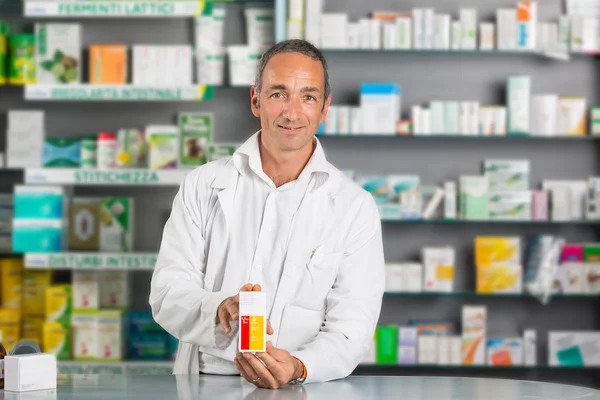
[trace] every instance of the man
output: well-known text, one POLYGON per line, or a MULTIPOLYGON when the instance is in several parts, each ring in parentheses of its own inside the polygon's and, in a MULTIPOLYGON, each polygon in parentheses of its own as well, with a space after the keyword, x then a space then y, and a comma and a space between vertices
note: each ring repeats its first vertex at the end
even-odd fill
POLYGON ((288 383, 327 381, 347 377, 369 350, 379 315, 384 287, 384 261, 379 214, 373 198, 326 161, 324 152, 315 135, 319 124, 324 121, 331 101, 327 64, 320 51, 306 41, 290 40, 273 46, 262 57, 255 85, 251 90, 251 111, 260 120, 261 129, 243 144, 232 157, 203 165, 187 175, 175 198, 170 217, 164 229, 162 242, 151 285, 150 302, 155 320, 180 341, 174 373, 238 374, 258 387, 277 388, 288 383), (261 290, 266 291, 269 340, 266 353, 237 353, 238 295, 240 291, 261 290))

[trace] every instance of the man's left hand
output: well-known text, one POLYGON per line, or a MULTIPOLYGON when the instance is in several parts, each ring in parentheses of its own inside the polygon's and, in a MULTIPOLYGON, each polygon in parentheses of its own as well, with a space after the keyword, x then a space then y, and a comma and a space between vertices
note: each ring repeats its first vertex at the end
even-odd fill
POLYGON ((267 351, 254 354, 250 353, 238 353, 234 361, 237 368, 244 379, 258 387, 272 389, 276 389, 287 384, 292 380, 301 377, 303 370, 301 362, 285 350, 275 348, 269 340, 267 343, 267 351))

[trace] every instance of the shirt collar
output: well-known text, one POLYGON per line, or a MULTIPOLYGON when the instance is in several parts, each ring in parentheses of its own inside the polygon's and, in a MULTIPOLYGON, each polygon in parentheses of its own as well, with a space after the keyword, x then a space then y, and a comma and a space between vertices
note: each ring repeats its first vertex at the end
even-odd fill
MULTIPOLYGON (((264 174, 260 157, 259 140, 260 130, 255 133, 239 147, 233 156, 234 163, 240 174, 244 176, 249 172, 248 168, 258 174, 264 174)), ((309 176, 313 173, 323 173, 329 175, 330 171, 330 167, 321 144, 315 136, 314 140, 316 145, 312 155, 299 177, 309 176)))

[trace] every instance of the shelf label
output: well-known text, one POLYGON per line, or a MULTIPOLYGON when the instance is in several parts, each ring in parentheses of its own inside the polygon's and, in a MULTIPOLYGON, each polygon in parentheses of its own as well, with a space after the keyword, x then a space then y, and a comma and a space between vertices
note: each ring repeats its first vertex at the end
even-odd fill
POLYGON ((103 254, 81 253, 59 253, 55 254, 42 254, 44 255, 28 254, 26 257, 26 264, 28 268, 47 268, 92 269, 113 269, 136 270, 152 270, 156 263, 157 255, 103 254))
POLYGON ((139 375, 170 375, 173 370, 173 364, 169 362, 146 363, 138 362, 119 363, 89 362, 74 361, 72 362, 58 362, 58 372, 61 374, 81 375, 86 374, 100 375, 98 374, 111 374, 116 375, 120 374, 139 375))
POLYGON ((195 101, 212 100, 214 97, 214 88, 206 85, 200 85, 181 87, 172 86, 158 87, 152 87, 132 86, 124 85, 120 86, 96 85, 28 85, 26 88, 26 99, 33 100, 73 100, 106 101, 195 101))
POLYGON ((74 183, 79 184, 109 183, 110 184, 156 184, 160 182, 157 172, 153 171, 122 171, 81 170, 75 171, 74 178, 74 183))
POLYGON ((212 2, 192 0, 190 1, 111 1, 25 1, 25 16, 62 16, 66 17, 109 16, 119 17, 136 16, 158 17, 173 16, 173 17, 196 16, 210 14, 212 10, 212 2))

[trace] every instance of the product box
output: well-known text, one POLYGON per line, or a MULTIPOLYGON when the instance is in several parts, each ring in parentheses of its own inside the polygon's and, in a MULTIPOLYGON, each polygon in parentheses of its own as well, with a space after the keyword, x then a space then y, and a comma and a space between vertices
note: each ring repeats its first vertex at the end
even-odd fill
POLYGON ((23 258, 13 257, 0 258, 1 291, 0 291, 2 302, 2 309, 8 309, 21 310, 22 306, 23 292, 23 273, 24 267, 23 262, 23 258))
POLYGON ((486 159, 484 162, 484 175, 489 178, 489 189, 492 191, 525 191, 530 189, 530 164, 529 160, 508 160, 486 159))
POLYGON ((445 366, 452 365, 451 359, 452 355, 451 353, 452 349, 451 348, 452 338, 449 336, 439 336, 438 339, 438 352, 437 361, 438 365, 443 365, 445 366))
POLYGON ((486 22, 484 23, 480 23, 480 41, 479 46, 480 50, 493 50, 495 47, 495 24, 486 22))
POLYGON ((195 167, 203 164, 207 162, 207 157, 208 145, 212 142, 214 126, 212 113, 179 113, 179 156, 178 161, 180 167, 195 167))
POLYGON ((579 221, 584 219, 586 209, 587 181, 565 180, 544 180, 542 183, 542 189, 550 192, 551 212, 552 220, 558 221, 573 220, 579 221))
POLYGON ((463 365, 485 365, 485 355, 487 316, 486 307, 482 306, 462 306, 462 328, 463 332, 462 337, 463 365))
POLYGON ((146 333, 144 334, 136 334, 129 337, 128 345, 129 353, 128 358, 132 360, 140 360, 149 361, 166 360, 169 356, 169 350, 167 346, 167 333, 159 334, 146 333))
POLYGON ((537 39, 536 41, 537 27, 537 3, 532 1, 520 1, 517 5, 517 48, 524 50, 532 50, 536 49, 537 39))
POLYGON ((549 366, 560 367, 596 367, 600 366, 600 352, 594 350, 600 346, 600 332, 594 331, 550 331, 548 334, 548 356, 549 366))
POLYGON ((391 192, 391 198, 389 201, 398 205, 399 205, 400 219, 417 219, 421 218, 422 206, 422 199, 420 187, 420 177, 415 175, 390 175, 387 178, 391 192))
POLYGON ((560 252, 564 244, 564 239, 548 235, 529 235, 524 258, 525 271, 524 278, 524 285, 528 292, 534 295, 542 295, 551 294, 552 288, 558 265, 560 261, 560 252))
POLYGON ((123 252, 132 251, 134 240, 133 236, 134 202, 133 198, 126 198, 117 197, 102 199, 100 203, 100 214, 101 218, 100 229, 100 251, 113 252, 123 252))
POLYGON ((45 138, 43 148, 42 161, 44 167, 66 167, 75 168, 80 166, 81 149, 80 144, 80 140, 76 138, 45 138))
POLYGON ((381 364, 394 365, 398 364, 398 347, 399 331, 398 326, 392 325, 385 326, 381 325, 376 327, 376 363, 381 364))
POLYGON ((362 83, 360 87, 360 103, 362 119, 362 127, 361 131, 366 134, 389 134, 394 135, 396 130, 396 122, 400 120, 401 100, 401 90, 400 86, 394 83, 362 83))
POLYGON ((70 322, 68 326, 55 321, 53 322, 45 322, 43 326, 43 341, 42 348, 45 353, 52 354, 56 357, 57 360, 69 360, 71 355, 71 345, 70 322))
POLYGON ((543 190, 537 190, 532 192, 532 219, 538 221, 544 221, 548 220, 549 216, 549 199, 548 192, 543 190))
POLYGON ((488 178, 484 176, 460 176, 460 205, 459 209, 461 214, 462 219, 469 220, 487 220, 489 216, 488 200, 489 182, 488 178))
POLYGON ((449 220, 453 220, 457 218, 457 197, 456 182, 449 181, 444 183, 444 219, 449 220))
POLYGON ((392 192, 389 181, 387 176, 383 175, 366 175, 364 176, 360 176, 357 178, 357 182, 361 187, 372 195, 375 201, 378 205, 384 204, 391 201, 392 196, 392 192))
POLYGON ((429 292, 453 292, 455 261, 455 252, 453 248, 449 247, 424 247, 421 252, 424 274, 424 291, 429 292))
POLYGON ((587 181, 587 188, 586 209, 586 213, 585 218, 589 220, 600 220, 600 178, 596 177, 590 177, 587 181))
POLYGON ((507 93, 508 117, 507 131, 509 135, 527 135, 530 131, 530 109, 531 87, 531 76, 513 75, 508 78, 507 93))
POLYGON ((73 312, 90 311, 98 310, 100 303, 99 271, 72 271, 72 292, 73 294, 72 305, 73 312))
POLYGON ((219 160, 218 159, 231 157, 236 151, 240 144, 234 143, 213 143, 208 146, 208 162, 219 160))
POLYGON ((89 45, 89 84, 109 84, 116 85, 125 84, 128 79, 127 68, 128 64, 127 55, 127 46, 123 45, 89 45))
POLYGON ((524 356, 524 366, 537 366, 537 335, 535 329, 525 329, 523 338, 524 356))
POLYGON ((178 164, 178 144, 179 128, 176 126, 147 126, 146 133, 149 145, 149 169, 164 169, 177 168, 178 164))
POLYGON ((461 25, 461 49, 466 50, 476 50, 477 46, 477 10, 469 8, 461 8, 459 12, 459 17, 461 25))
POLYGON ((25 269, 23 275, 23 314, 26 316, 44 316, 45 312, 46 290, 52 283, 53 274, 51 270, 33 270, 25 269))
POLYGON ((21 337, 21 330, 22 314, 21 310, 0 309, 0 330, 2 333, 2 344, 8 353, 10 353, 17 342, 21 337))
POLYGON ((36 42, 35 46, 36 56, 36 84, 72 84, 81 82, 81 25, 70 23, 35 23, 35 34, 36 42))
POLYGON ((14 190, 14 219, 36 219, 40 220, 45 219, 49 220, 54 219, 60 220, 66 216, 66 195, 65 188, 58 186, 15 185, 14 190))
POLYGON ((45 313, 46 322, 57 322, 66 327, 70 325, 72 310, 72 297, 73 297, 71 285, 56 285, 46 288, 45 313))
POLYGON ((127 271, 99 271, 100 286, 100 307, 102 308, 117 309, 129 307, 129 275, 127 271))
POLYGON ((96 322, 98 331, 97 336, 98 343, 97 354, 98 359, 104 361, 120 361, 123 359, 124 343, 122 342, 123 330, 123 317, 121 311, 103 311, 105 310, 96 312, 96 322))
POLYGON ((39 252, 47 253, 50 252, 61 252, 66 246, 64 221, 60 219, 15 219, 13 222, 13 245, 12 249, 14 253, 39 252))
POLYGON ((398 49, 412 49, 412 19, 408 17, 401 17, 397 19, 396 25, 397 33, 398 33, 397 46, 398 49))
POLYGON ((558 135, 579 136, 583 136, 587 135, 587 106, 586 99, 582 97, 562 97, 559 99, 558 118, 558 135))
POLYGON ((93 313, 78 313, 74 312, 72 316, 73 348, 73 359, 76 361, 86 361, 95 360, 97 357, 99 346, 98 332, 96 320, 96 315, 93 313))
POLYGON ((434 365, 438 364, 438 360, 439 336, 428 336, 419 335, 418 338, 418 365, 434 365))
POLYGON ((475 238, 476 292, 488 294, 497 293, 522 293, 523 270, 521 259, 521 240, 517 237, 488 237, 480 236, 475 238))
POLYGON ((532 219, 531 210, 532 212, 532 191, 523 190, 521 191, 496 191, 490 192, 489 199, 489 215, 491 220, 515 220, 524 221, 532 219))
POLYGON ((538 136, 554 136, 559 134, 559 96, 554 94, 548 95, 533 95, 531 101, 531 135, 538 136))
POLYGON ((266 317, 266 293, 262 292, 239 292, 239 352, 255 352, 266 351, 266 328, 267 324, 266 317))
POLYGON ((90 198, 81 198, 75 197, 72 202, 69 209, 69 249, 77 251, 98 251, 100 247, 100 199, 90 198))
POLYGON ((493 366, 518 366, 523 365, 523 340, 520 338, 489 338, 486 342, 488 354, 488 365, 493 366))
POLYGON ((53 355, 49 354, 38 353, 36 354, 28 354, 9 356, 4 357, 4 390, 7 392, 21 392, 40 391, 57 388, 57 360, 53 355))
POLYGON ((498 50, 515 50, 517 43, 517 36, 518 32, 517 27, 517 10, 513 8, 501 8, 496 11, 497 31, 497 46, 498 50))
POLYGON ((456 334, 457 329, 455 323, 453 322, 434 320, 409 320, 409 326, 417 328, 418 335, 423 336, 450 336, 456 334))
POLYGON ((583 248, 584 263, 584 293, 591 294, 600 294, 600 244, 585 244, 583 248))
POLYGON ((151 311, 129 311, 126 316, 127 320, 127 323, 130 334, 153 333, 164 333, 163 329, 154 319, 152 315, 151 311))
POLYGON ((116 163, 117 167, 126 167, 131 168, 142 167, 146 167, 148 154, 148 145, 146 141, 145 132, 138 129, 119 129, 117 133, 117 150, 116 163))
POLYGON ((568 294, 579 294, 584 293, 584 286, 586 279, 584 272, 584 246, 576 244, 570 244, 563 246, 561 251, 560 262, 555 280, 555 288, 557 293, 568 294))
POLYGON ((600 106, 593 106, 591 109, 590 115, 591 133, 592 136, 600 136, 600 106))
POLYGON ((36 343, 42 347, 43 345, 43 328, 45 321, 45 316, 23 316, 23 328, 21 337, 24 339, 30 340, 36 343))
POLYGON ((460 21, 452 21, 451 24, 451 49, 454 50, 460 50, 462 45, 462 25, 460 21))

